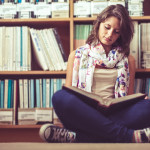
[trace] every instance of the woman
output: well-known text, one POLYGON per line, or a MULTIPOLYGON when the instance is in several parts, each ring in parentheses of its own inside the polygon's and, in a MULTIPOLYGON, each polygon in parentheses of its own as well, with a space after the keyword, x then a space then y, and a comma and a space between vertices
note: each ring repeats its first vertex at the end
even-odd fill
MULTIPOLYGON (((100 13, 95 22, 92 30, 86 42, 86 45, 79 47, 76 51, 71 53, 68 60, 67 76, 66 81, 66 86, 75 86, 86 91, 95 93, 99 95, 104 99, 107 100, 133 94, 134 82, 135 66, 134 59, 129 54, 129 48, 130 42, 133 36, 133 24, 125 8, 121 5, 113 5, 107 7, 104 11, 100 13), (127 63, 129 58, 129 64, 127 63)), ((43 125, 40 130, 40 135, 42 139, 48 142, 119 142, 123 143, 140 142, 150 142, 150 119, 149 120, 150 112, 150 100, 142 100, 135 104, 124 108, 124 109, 105 114, 91 107, 80 100, 77 96, 72 94, 65 90, 60 90, 53 95, 53 106, 58 116, 65 128, 61 128, 50 124, 43 125)))

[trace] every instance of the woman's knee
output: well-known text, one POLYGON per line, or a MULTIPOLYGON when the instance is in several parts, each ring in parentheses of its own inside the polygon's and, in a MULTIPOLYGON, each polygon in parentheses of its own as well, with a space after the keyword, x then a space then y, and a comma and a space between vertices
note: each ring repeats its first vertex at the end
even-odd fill
POLYGON ((58 109, 56 108, 60 107, 64 110, 65 109, 71 108, 71 106, 74 100, 74 94, 73 96, 70 92, 69 94, 66 90, 60 90, 58 91, 54 94, 52 98, 52 101, 54 108, 58 109))

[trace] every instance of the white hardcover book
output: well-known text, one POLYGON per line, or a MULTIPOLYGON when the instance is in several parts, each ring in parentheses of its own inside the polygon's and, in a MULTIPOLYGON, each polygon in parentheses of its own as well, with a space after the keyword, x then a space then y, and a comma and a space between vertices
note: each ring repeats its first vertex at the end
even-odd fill
POLYGON ((40 90, 40 101, 41 109, 43 106, 43 100, 42 96, 43 98, 42 93, 43 88, 42 83, 42 79, 40 77, 39 82, 40 86, 39 84, 40 90))
POLYGON ((6 53, 5 48, 5 36, 6 32, 5 34, 6 28, 7 27, 3 27, 2 32, 2 34, 4 38, 2 38, 2 44, 3 42, 2 46, 2 50, 3 48, 2 53, 2 70, 4 70, 5 58, 5 51, 6 53))
POLYGON ((138 45, 139 41, 139 26, 137 21, 133 21, 134 27, 134 33, 133 38, 130 44, 130 53, 135 59, 136 68, 138 68, 138 59, 139 47, 139 43, 138 45))
POLYGON ((50 56, 48 52, 48 48, 46 46, 45 42, 44 35, 42 35, 42 31, 41 30, 37 30, 37 33, 41 42, 42 45, 41 45, 43 48, 43 50, 46 62, 50 71, 53 71, 54 69, 50 56))
POLYGON ((28 69, 27 70, 28 66, 27 68, 28 60, 27 58, 28 54, 28 27, 27 26, 23 26, 22 29, 22 46, 23 44, 22 49, 22 55, 23 53, 22 58, 22 63, 23 61, 22 69, 23 71, 27 71, 28 69))
POLYGON ((14 39, 13 34, 13 27, 6 27, 6 33, 7 33, 6 37, 7 35, 6 40, 6 49, 5 49, 7 52, 8 60, 7 58, 8 71, 12 71, 13 57, 13 37, 14 39))
POLYGON ((42 48, 40 44, 40 42, 35 29, 31 28, 30 27, 30 32, 33 45, 34 56, 36 57, 38 62, 40 66, 43 70, 48 70, 48 67, 45 60, 45 57, 44 57, 42 48))
POLYGON ((91 1, 91 13, 92 17, 94 17, 98 15, 99 13, 103 11, 103 9, 104 9, 108 6, 108 2, 104 1, 105 2, 99 2, 91 1))
POLYGON ((7 107, 8 105, 8 79, 4 79, 4 108, 9 108, 7 107))
POLYGON ((147 36, 146 34, 147 38, 146 36, 147 47, 147 51, 150 51, 150 23, 148 22, 146 27, 147 29, 147 36))
POLYGON ((24 89, 23 87, 24 95, 23 93, 24 97, 24 108, 29 108, 28 95, 29 94, 28 91, 28 79, 23 79, 23 85, 24 89))
POLYGON ((16 43, 16 38, 17 32, 16 31, 16 27, 13 27, 13 46, 12 50, 13 48, 12 55, 12 70, 15 71, 16 71, 16 48, 18 47, 16 47, 18 40, 16 43))
POLYGON ((3 32, 3 27, 0 27, 0 71, 2 71, 3 65, 3 43, 4 45, 3 40, 3 35, 4 37, 3 32))
POLYGON ((30 30, 29 26, 27 31, 28 37, 28 41, 27 45, 28 43, 28 47, 27 60, 27 70, 30 71, 31 69, 31 41, 30 34, 30 30))
POLYGON ((55 69, 57 71, 59 67, 58 66, 57 62, 58 62, 56 58, 55 52, 50 38, 48 33, 47 32, 48 29, 41 30, 43 31, 42 34, 43 32, 43 36, 45 39, 46 46, 50 48, 47 49, 50 51, 48 51, 50 55, 50 57, 52 61, 54 67, 54 71, 55 69))
POLYGON ((53 111, 53 109, 51 108, 36 108, 35 111, 35 120, 38 122, 52 122, 53 120, 53 115, 52 117, 53 111))
POLYGON ((13 103, 14 101, 13 106, 13 125, 16 125, 17 111, 18 107, 17 109, 17 96, 16 91, 17 93, 16 89, 17 90, 16 88, 17 84, 17 80, 14 80, 14 85, 13 98, 13 103))
POLYGON ((49 39, 47 39, 47 36, 45 30, 43 29, 44 30, 40 30, 40 33, 44 43, 45 47, 45 52, 47 55, 48 60, 50 69, 52 71, 56 70, 56 65, 53 61, 53 58, 50 52, 51 46, 49 44, 49 39))
POLYGON ((13 122, 13 109, 0 109, 0 123, 1 125, 6 124, 12 124, 13 122))
POLYGON ((65 85, 66 81, 66 79, 64 78, 60 79, 62 80, 62 86, 65 85))
POLYGON ((47 30, 49 31, 49 36, 50 36, 53 43, 54 49, 55 53, 56 51, 56 55, 58 62, 58 64, 60 69, 58 70, 66 70, 65 64, 63 58, 61 54, 60 49, 58 45, 57 41, 52 28, 47 30))
POLYGON ((8 71, 8 67, 9 69, 8 64, 9 54, 11 53, 10 48, 10 42, 11 44, 10 39, 11 38, 10 34, 11 30, 10 32, 10 27, 5 27, 5 35, 4 33, 5 37, 4 35, 5 42, 5 46, 3 58, 4 59, 3 62, 4 62, 3 69, 4 71, 8 71))
POLYGON ((147 44, 146 40, 147 30, 147 23, 141 23, 141 51, 147 51, 147 44))
POLYGON ((16 71, 20 71, 21 70, 20 66, 21 60, 20 54, 21 50, 21 28, 18 26, 15 27, 16 33, 16 41, 15 39, 16 45, 16 51, 15 49, 16 55, 16 68, 15 66, 16 70, 16 71))
POLYGON ((24 86, 23 81, 23 79, 19 79, 19 101, 20 107, 18 108, 24 108, 24 89, 23 84, 24 86))
POLYGON ((50 104, 50 79, 46 79, 46 107, 49 108, 50 104))

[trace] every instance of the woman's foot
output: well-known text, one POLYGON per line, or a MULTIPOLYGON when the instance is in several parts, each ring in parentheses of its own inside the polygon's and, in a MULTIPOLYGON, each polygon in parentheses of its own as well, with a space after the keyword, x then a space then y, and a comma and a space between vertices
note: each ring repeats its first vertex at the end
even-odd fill
POLYGON ((39 133, 40 136, 43 141, 51 143, 74 143, 75 141, 76 135, 75 133, 68 130, 64 128, 59 127, 52 124, 45 124, 41 126, 39 133))
POLYGON ((150 128, 146 128, 142 130, 135 130, 134 133, 134 141, 137 143, 150 143, 150 128))

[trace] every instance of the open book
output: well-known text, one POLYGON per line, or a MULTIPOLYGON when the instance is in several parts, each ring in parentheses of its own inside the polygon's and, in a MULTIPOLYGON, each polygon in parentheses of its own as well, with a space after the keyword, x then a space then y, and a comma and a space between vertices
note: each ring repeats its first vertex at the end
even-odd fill
POLYGON ((100 96, 93 93, 87 92, 76 87, 70 86, 71 87, 64 86, 61 88, 65 89, 79 97, 80 97, 80 99, 89 105, 97 109, 105 110, 106 111, 110 109, 115 109, 122 108, 129 105, 133 104, 145 98, 146 94, 140 93, 138 93, 122 97, 116 98, 117 99, 113 98, 108 100, 103 100, 100 96))

